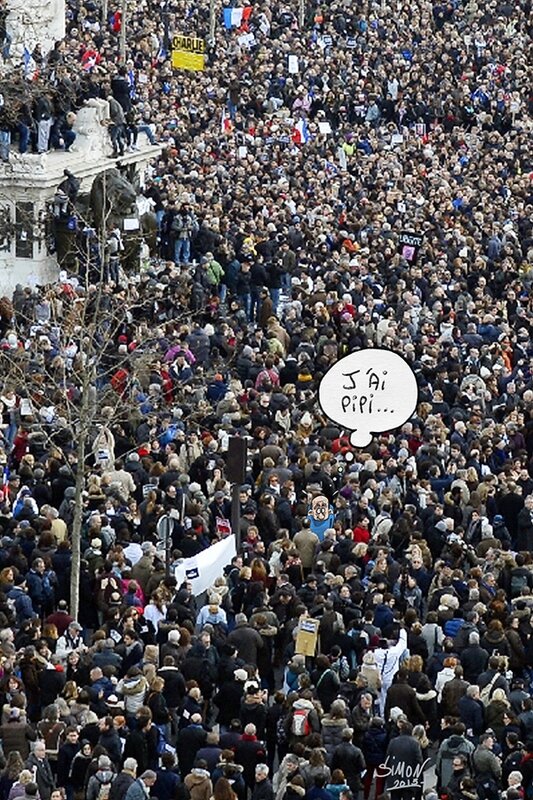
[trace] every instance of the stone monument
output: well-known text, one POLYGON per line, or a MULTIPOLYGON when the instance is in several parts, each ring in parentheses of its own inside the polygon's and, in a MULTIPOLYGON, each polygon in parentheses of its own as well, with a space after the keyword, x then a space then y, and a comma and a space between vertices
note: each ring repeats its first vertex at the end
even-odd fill
MULTIPOLYGON (((110 116, 107 100, 89 101, 78 113, 74 128, 76 139, 69 152, 58 150, 39 155, 30 153, 21 155, 12 148, 9 163, 0 163, 0 294, 9 294, 17 283, 34 286, 55 280, 60 272, 51 246, 50 223, 56 189, 64 178, 64 169, 68 170, 81 180, 81 193, 89 193, 95 177, 117 166, 117 161, 110 158, 112 148, 106 122, 110 116)), ((65 0, 45 0, 29 5, 27 0, 7 0, 10 11, 7 20, 7 30, 12 39, 11 54, 13 63, 20 63, 25 47, 30 53, 38 42, 43 54, 47 54, 54 44, 65 36, 65 0)), ((142 133, 139 138, 140 150, 126 153, 118 160, 121 167, 134 167, 142 187, 145 170, 151 160, 160 154, 162 149, 149 145, 142 133)))
POLYGON ((40 44, 44 56, 51 50, 55 43, 65 37, 65 0, 41 0, 35 3, 29 3, 25 0, 8 0, 9 13, 6 22, 7 32, 11 38, 11 46, 10 51, 12 58, 20 60, 23 56, 25 47, 31 54, 36 44, 40 44))

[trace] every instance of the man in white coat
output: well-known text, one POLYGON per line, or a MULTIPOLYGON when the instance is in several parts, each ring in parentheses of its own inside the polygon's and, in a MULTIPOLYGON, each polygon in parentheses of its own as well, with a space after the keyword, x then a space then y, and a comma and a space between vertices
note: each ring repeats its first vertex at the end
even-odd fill
POLYGON ((384 716, 385 705, 387 693, 399 668, 400 661, 409 656, 409 652, 407 648, 407 632, 403 627, 400 631, 398 641, 394 644, 389 644, 387 640, 380 640, 380 645, 374 652, 375 659, 378 671, 381 677, 382 686, 379 700, 380 712, 380 716, 384 716))

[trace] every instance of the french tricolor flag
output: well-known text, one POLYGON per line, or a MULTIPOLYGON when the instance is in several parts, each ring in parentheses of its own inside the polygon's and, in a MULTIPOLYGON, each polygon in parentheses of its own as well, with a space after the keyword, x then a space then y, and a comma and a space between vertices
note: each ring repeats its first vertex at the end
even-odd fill
POLYGON ((305 119, 301 119, 294 125, 293 136, 293 142, 297 144, 303 144, 307 143, 310 139, 310 134, 308 128, 307 123, 305 119))
POLYGON ((223 108, 222 112, 221 123, 221 133, 225 134, 230 133, 233 129, 232 121, 227 112, 226 108, 223 108))

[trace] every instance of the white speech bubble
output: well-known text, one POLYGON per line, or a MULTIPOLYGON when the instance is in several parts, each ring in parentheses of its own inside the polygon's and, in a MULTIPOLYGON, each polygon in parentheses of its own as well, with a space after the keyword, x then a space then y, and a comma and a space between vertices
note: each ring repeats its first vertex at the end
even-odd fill
POLYGON ((369 348, 354 352, 334 364, 321 380, 318 395, 319 404, 327 417, 337 424, 352 431, 349 439, 354 447, 365 447, 371 442, 373 434, 398 428, 414 414, 418 399, 418 387, 415 375, 407 362, 399 355, 389 350, 378 348, 369 348))

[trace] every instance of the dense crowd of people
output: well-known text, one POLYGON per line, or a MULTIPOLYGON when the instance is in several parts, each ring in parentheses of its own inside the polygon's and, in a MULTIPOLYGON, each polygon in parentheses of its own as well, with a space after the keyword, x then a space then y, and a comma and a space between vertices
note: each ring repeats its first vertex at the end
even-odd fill
MULTIPOLYGON (((140 130, 164 148, 151 165, 144 191, 158 218, 158 257, 143 257, 138 273, 120 266, 120 245, 91 256, 78 275, 63 271, 55 285, 20 287, 0 302, 1 419, 0 570, 0 800, 304 800, 533 800, 533 349, 531 343, 533 241, 531 43, 531 1, 362 3, 307 4, 302 25, 298 9, 268 1, 222 11, 203 71, 172 70, 170 49, 173 32, 207 38, 208 3, 143 1, 127 11, 127 63, 118 58, 122 14, 111 7, 107 21, 94 1, 68 0, 66 38, 49 53, 33 50, 34 63, 0 108, 1 157, 8 159, 10 135, 19 135, 19 150, 75 147, 75 111, 106 99, 114 156, 135 145, 140 130), (416 374, 420 398, 413 418, 360 449, 319 407, 316 394, 322 377, 340 358, 361 348, 386 348, 402 355, 416 374), (175 574, 184 560, 201 554, 232 531, 228 448, 231 436, 247 438, 246 478, 238 488, 237 554, 201 596, 175 574), (72 616, 73 533, 82 525, 79 611, 72 616), (161 517, 170 520, 171 548, 162 547, 161 517), (302 646, 314 620, 318 622, 316 645, 302 646)), ((4 14, 2 56, 10 63, 4 14)))

